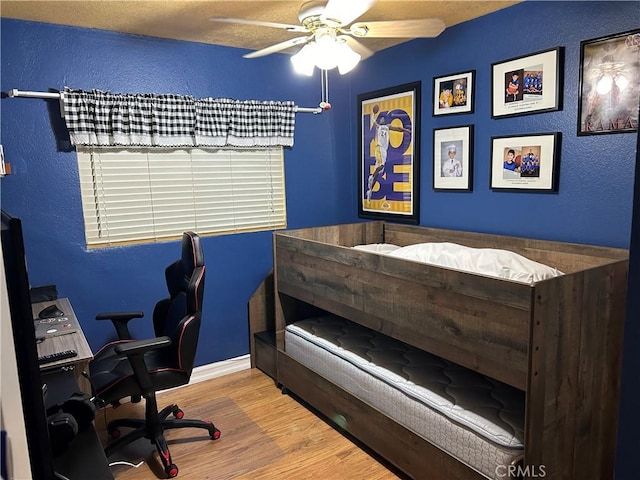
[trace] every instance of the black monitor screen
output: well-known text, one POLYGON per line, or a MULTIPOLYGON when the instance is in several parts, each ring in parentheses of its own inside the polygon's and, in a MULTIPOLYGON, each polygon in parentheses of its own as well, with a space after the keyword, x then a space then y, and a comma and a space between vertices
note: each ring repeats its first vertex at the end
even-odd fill
POLYGON ((1 238, 10 314, 15 347, 17 367, 32 475, 34 480, 49 480, 53 478, 53 462, 48 435, 46 415, 42 390, 42 384, 39 367, 34 324, 30 299, 29 281, 27 272, 21 220, 2 211, 1 238))

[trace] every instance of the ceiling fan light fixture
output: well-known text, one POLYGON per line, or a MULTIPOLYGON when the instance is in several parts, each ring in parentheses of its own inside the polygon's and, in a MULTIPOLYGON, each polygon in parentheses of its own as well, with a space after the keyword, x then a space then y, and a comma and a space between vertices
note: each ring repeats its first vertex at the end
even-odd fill
POLYGON ((338 46, 334 32, 324 32, 318 31, 316 34, 313 53, 315 58, 315 63, 317 67, 323 70, 329 70, 335 68, 338 63, 338 46))
POLYGON ((337 52, 338 61, 337 65, 339 73, 343 75, 354 69, 361 59, 361 55, 354 51, 344 42, 338 42, 337 47, 337 52))
POLYGON ((328 42, 326 41, 319 43, 313 41, 307 44, 297 53, 291 57, 291 61, 296 72, 303 75, 312 76, 315 66, 322 70, 330 70, 337 67, 341 76, 352 70, 360 61, 361 55, 354 51, 343 41, 332 39, 328 42))
POLYGON ((315 65, 314 53, 313 51, 316 44, 312 43, 306 45, 297 53, 291 57, 291 61, 293 65, 295 71, 300 74, 307 76, 311 76, 313 73, 315 65))

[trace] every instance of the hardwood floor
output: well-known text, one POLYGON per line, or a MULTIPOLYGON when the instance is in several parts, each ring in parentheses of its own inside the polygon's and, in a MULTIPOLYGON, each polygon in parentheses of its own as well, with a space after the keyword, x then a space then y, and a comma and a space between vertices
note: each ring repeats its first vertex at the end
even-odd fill
MULTIPOLYGON (((211 420, 222 433, 221 438, 213 442, 205 431, 190 428, 165 431, 173 461, 179 468, 178 479, 311 479, 388 480, 401 478, 290 396, 282 394, 270 378, 257 369, 250 369, 160 394, 157 401, 160 407, 176 402, 185 412, 185 418, 211 420)), ((141 439, 111 456, 109 461, 145 462, 138 468, 125 465, 112 466, 116 480, 145 480, 165 477, 154 446, 146 439, 141 439)), ((108 408, 99 412, 96 418, 96 428, 102 442, 108 441, 104 422, 120 417, 144 417, 144 401, 137 404, 124 404, 116 409, 108 408)))

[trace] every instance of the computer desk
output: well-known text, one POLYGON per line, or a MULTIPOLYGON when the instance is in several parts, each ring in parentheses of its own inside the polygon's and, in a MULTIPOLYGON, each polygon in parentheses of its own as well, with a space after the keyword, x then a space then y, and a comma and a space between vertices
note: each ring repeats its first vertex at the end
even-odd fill
MULTIPOLYGON (((91 385, 87 378, 82 375, 83 370, 88 373, 88 363, 94 357, 83 332, 81 328, 76 332, 57 336, 48 337, 42 342, 38 344, 38 356, 46 355, 72 349, 77 350, 78 356, 40 365, 43 382, 48 386, 45 402, 47 408, 57 405, 61 405, 79 388, 85 393, 91 395, 91 385)), ((93 425, 79 433, 71 442, 66 450, 54 456, 54 467, 57 473, 71 480, 87 479, 98 480, 112 480, 113 476, 108 465, 108 462, 93 425)), ((54 304, 70 319, 78 321, 68 298, 60 298, 54 301, 47 301, 32 304, 33 319, 38 319, 38 313, 44 308, 54 304)))
MULTIPOLYGON (((77 351, 78 356, 40 365, 41 372, 60 369, 73 369, 75 378, 80 388, 84 393, 91 394, 92 389, 89 380, 81 374, 85 370, 88 374, 88 365, 93 356, 91 349, 81 328, 73 333, 49 337, 37 345, 38 356, 48 355, 54 353, 72 349, 77 351)), ((55 304, 70 319, 78 320, 68 298, 60 298, 56 300, 34 303, 32 305, 32 311, 34 320, 38 318, 38 313, 44 308, 55 304)))

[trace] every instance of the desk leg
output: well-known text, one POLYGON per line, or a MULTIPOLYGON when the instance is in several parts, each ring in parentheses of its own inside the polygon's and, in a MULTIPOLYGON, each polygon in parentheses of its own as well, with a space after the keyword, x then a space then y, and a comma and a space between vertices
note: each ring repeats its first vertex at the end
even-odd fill
POLYGON ((90 381, 81 373, 85 372, 89 373, 89 361, 82 361, 84 362, 79 362, 74 365, 74 376, 82 392, 92 396, 92 387, 90 381))

